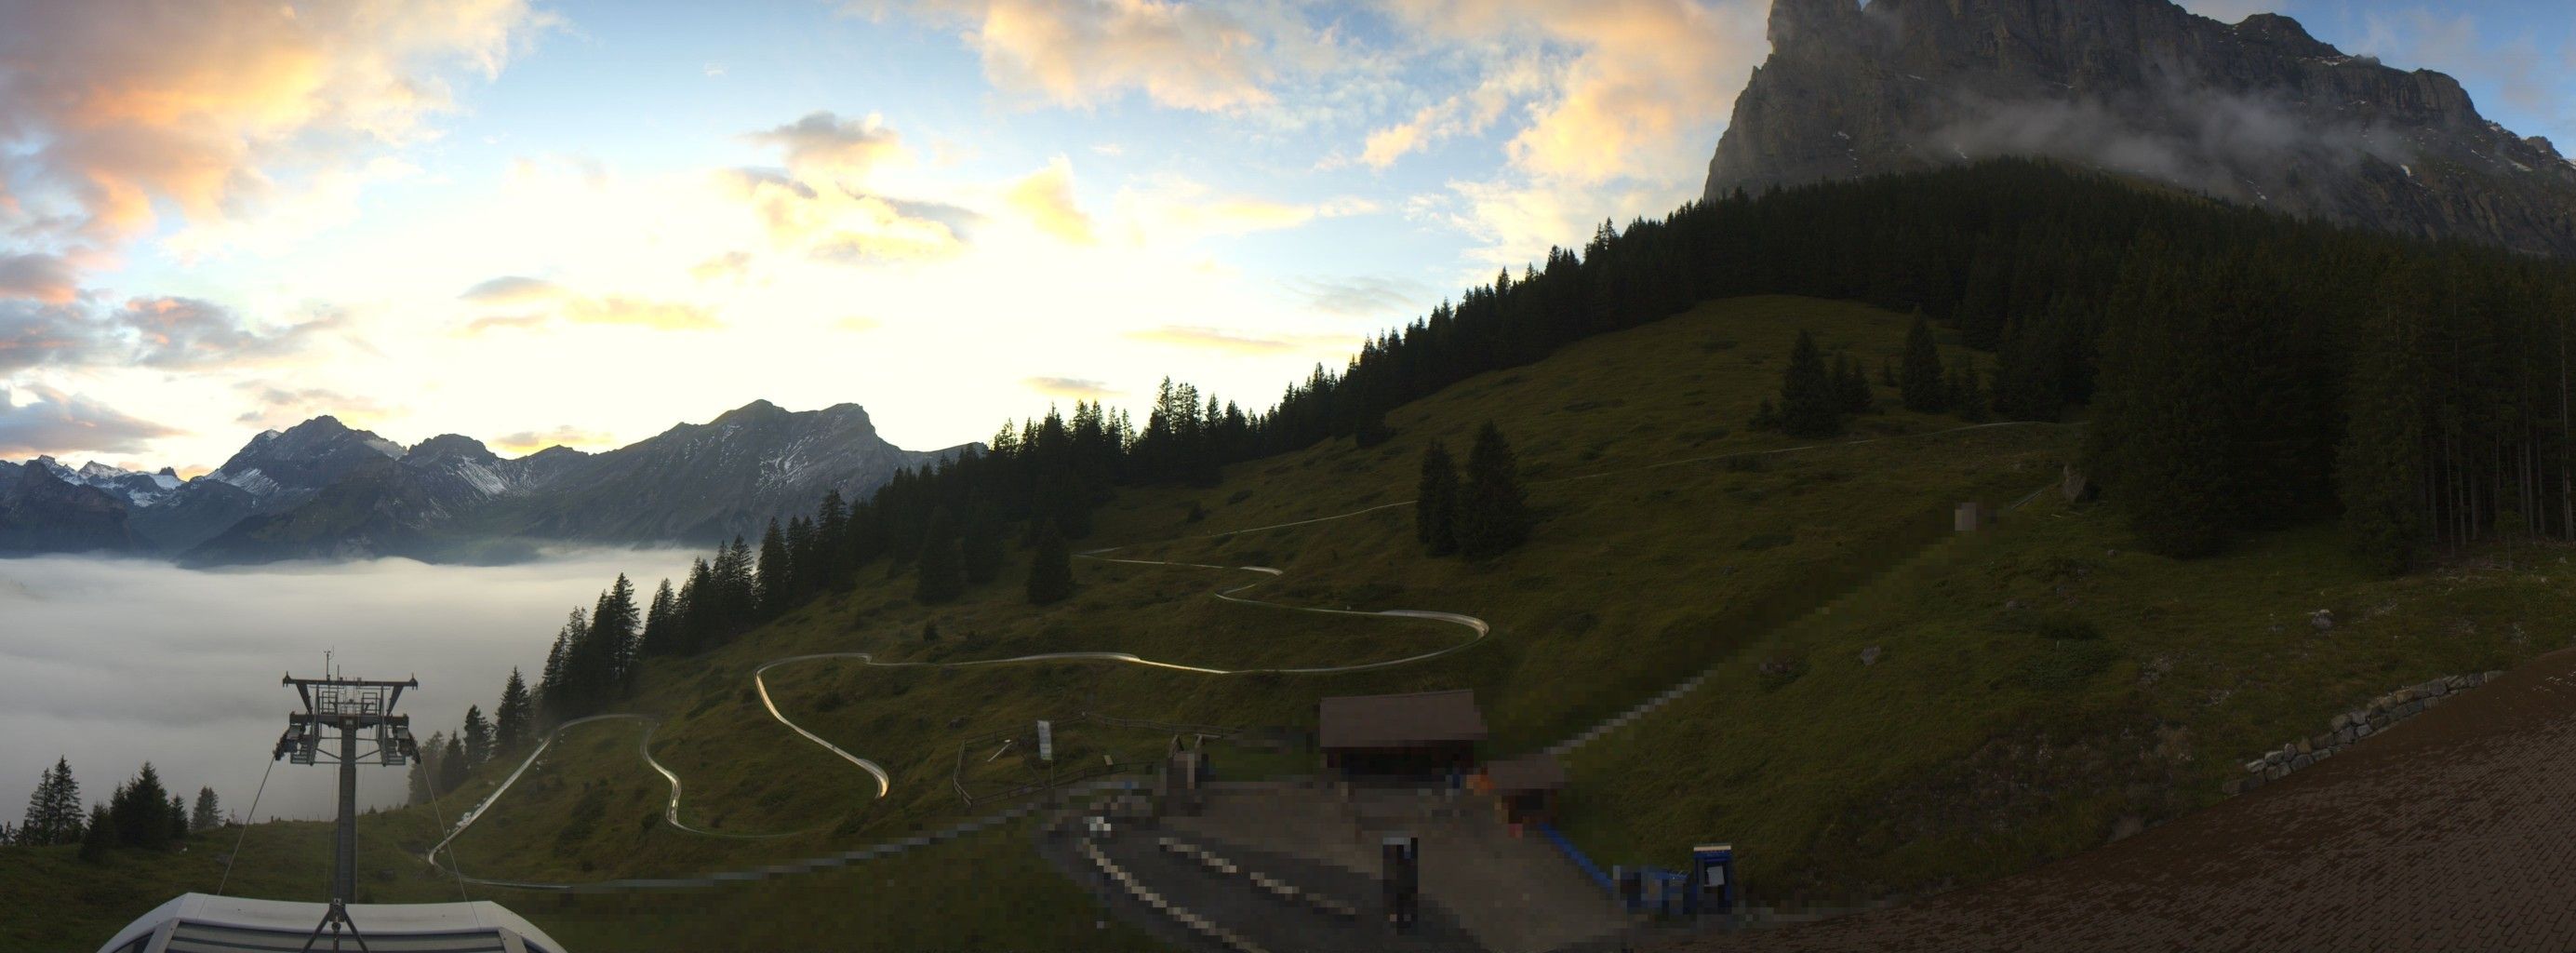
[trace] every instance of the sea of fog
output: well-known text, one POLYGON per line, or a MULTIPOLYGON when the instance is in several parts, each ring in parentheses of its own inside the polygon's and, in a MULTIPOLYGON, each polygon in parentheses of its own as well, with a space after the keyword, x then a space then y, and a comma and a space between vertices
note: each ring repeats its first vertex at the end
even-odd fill
MULTIPOLYGON (((13 825, 44 770, 66 756, 86 801, 101 802, 148 760, 169 788, 193 800, 200 786, 212 786, 230 814, 247 813, 287 714, 302 706, 282 675, 321 676, 325 649, 348 677, 420 680, 399 702, 420 737, 457 728, 470 704, 490 714, 511 668, 519 667, 532 686, 553 638, 571 609, 590 605, 621 571, 629 575, 646 602, 657 580, 684 574, 691 552, 593 549, 502 567, 439 566, 398 559, 336 564, 303 563, 225 570, 187 570, 156 562, 66 557, 0 559, 0 815, 13 825)), ((332 814, 336 768, 279 762, 258 803, 259 817, 325 819, 332 814)), ((391 806, 405 800, 407 769, 367 765, 360 767, 360 803, 391 806)))

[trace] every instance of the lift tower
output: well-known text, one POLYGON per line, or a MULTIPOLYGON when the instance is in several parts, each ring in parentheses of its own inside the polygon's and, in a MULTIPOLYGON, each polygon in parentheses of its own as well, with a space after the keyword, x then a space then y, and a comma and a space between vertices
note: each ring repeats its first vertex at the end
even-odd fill
POLYGON ((332 933, 334 950, 344 927, 363 950, 365 942, 345 909, 355 898, 356 828, 356 769, 363 759, 358 750, 361 734, 368 736, 375 749, 362 757, 383 765, 400 766, 419 761, 418 745, 410 729, 408 716, 391 714, 404 688, 418 688, 416 677, 399 682, 339 678, 296 678, 289 673, 280 683, 297 689, 306 711, 289 714, 289 726, 278 742, 272 757, 309 765, 325 760, 335 761, 339 768, 338 805, 334 871, 328 911, 312 937, 317 942, 325 928, 332 933), (337 754, 327 751, 325 741, 337 731, 337 754))

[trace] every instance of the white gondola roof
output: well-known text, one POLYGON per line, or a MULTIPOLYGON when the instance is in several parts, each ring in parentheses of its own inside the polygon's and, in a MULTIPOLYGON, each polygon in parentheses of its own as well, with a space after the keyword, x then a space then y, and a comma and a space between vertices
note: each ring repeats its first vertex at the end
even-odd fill
MULTIPOLYGON (((191 893, 173 899, 133 922, 100 949, 100 953, 256 953, 260 951, 301 951, 329 909, 327 904, 264 900, 191 893)), ((367 904, 347 906, 347 912, 370 950, 379 953, 563 953, 562 947, 523 918, 490 901, 427 904, 367 904)), ((343 935, 341 949, 355 951, 360 946, 343 935)), ((332 949, 329 932, 313 949, 332 949)))

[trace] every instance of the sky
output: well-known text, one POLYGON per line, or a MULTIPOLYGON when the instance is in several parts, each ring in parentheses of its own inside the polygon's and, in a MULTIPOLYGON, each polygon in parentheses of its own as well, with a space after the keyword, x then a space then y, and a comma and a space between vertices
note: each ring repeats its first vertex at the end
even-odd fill
MULTIPOLYGON (((45 455, 193 474, 218 465, 252 434, 327 413, 405 444, 461 432, 514 456, 557 444, 604 450, 762 398, 796 410, 856 401, 896 444, 924 449, 988 437, 1004 420, 1087 399, 1137 408, 1167 374, 1259 409, 1319 364, 1340 366, 1363 336, 1417 317, 1455 290, 1587 238, 1598 221, 1659 215, 1696 196, 1737 90, 1765 54, 1768 0, 1394 0, 1360 5, 1270 0, 752 0, 732 4, 507 0, 0 1, 0 459, 45 455)), ((2576 145, 2576 25, 2559 0, 2185 0, 2190 9, 2227 20, 2275 7, 2347 51, 2455 74, 2491 119, 2576 145)))

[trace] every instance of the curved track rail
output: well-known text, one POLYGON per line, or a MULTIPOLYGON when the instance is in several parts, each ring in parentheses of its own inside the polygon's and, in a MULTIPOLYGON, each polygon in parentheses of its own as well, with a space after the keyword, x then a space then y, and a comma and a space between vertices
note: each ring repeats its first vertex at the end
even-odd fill
MULTIPOLYGON (((1238 595, 1282 575, 1279 569, 1261 566, 1236 566, 1111 557, 1107 554, 1153 543, 1137 543, 1086 551, 1077 557, 1108 563, 1256 573, 1264 577, 1214 592, 1215 598, 1232 603, 1314 614, 1431 620, 1468 628, 1473 636, 1455 645, 1402 658, 1334 666, 1228 669, 1165 662, 1117 651, 1073 651, 954 662, 879 662, 868 652, 802 654, 770 660, 753 669, 752 682, 760 702, 773 720, 873 777, 879 800, 891 793, 892 777, 882 765, 839 746, 784 716, 769 691, 764 676, 772 669, 796 663, 827 660, 854 660, 878 668, 970 668, 1057 662, 1129 664, 1213 676, 1257 674, 1324 675, 1363 672, 1423 663, 1479 644, 1491 636, 1491 625, 1476 616, 1444 611, 1409 609, 1357 610, 1288 605, 1238 595)), ((436 856, 484 814, 567 729, 594 722, 624 718, 647 722, 638 753, 671 786, 663 819, 676 829, 706 836, 742 839, 782 838, 799 832, 749 835, 710 831, 686 825, 679 818, 681 778, 653 758, 648 746, 658 719, 633 712, 589 716, 558 725, 520 765, 421 857, 436 867, 436 856)), ((2003 428, 2081 426, 2038 422, 1997 422, 1916 433, 1693 457, 1601 472, 1533 481, 1532 486, 1570 483, 1690 465, 2003 428)), ((1317 517, 1227 531, 1186 536, 1157 542, 1185 542, 1333 522, 1414 504, 1408 499, 1317 517)), ((610 881, 587 885, 465 879, 481 885, 535 889, 626 889, 612 884, 657 885, 665 881, 610 881)), ((774 872, 802 865, 827 863, 826 857, 763 869, 774 872)))

